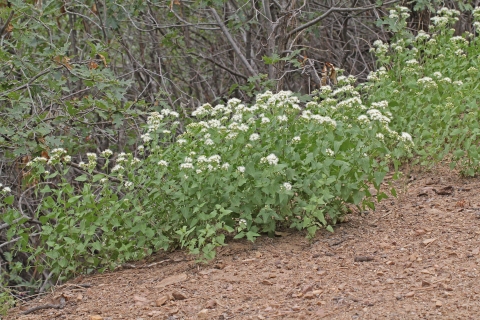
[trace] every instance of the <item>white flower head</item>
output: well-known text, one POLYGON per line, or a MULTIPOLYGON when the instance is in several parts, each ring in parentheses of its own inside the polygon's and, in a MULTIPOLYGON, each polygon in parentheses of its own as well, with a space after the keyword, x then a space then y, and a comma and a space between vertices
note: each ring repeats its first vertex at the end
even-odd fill
POLYGON ((168 162, 164 160, 160 160, 157 164, 160 166, 166 167, 168 166, 168 162))
POLYGON ((245 167, 244 166, 241 166, 237 167, 237 169, 240 173, 244 173, 245 171, 245 167))
POLYGON ((180 164, 180 169, 192 169, 194 168, 192 163, 188 162, 180 164))
POLYGON ((151 141, 152 139, 152 138, 148 132, 146 133, 142 135, 141 134, 141 139, 145 142, 143 143, 147 143, 151 141))
POLYGON ((279 160, 277 156, 276 155, 272 153, 266 157, 261 158, 260 162, 263 163, 267 163, 271 165, 277 165, 279 160))
POLYGON ((113 172, 124 170, 123 166, 119 165, 115 165, 112 169, 112 173, 113 172))
POLYGON ((288 182, 284 182, 286 183, 283 183, 281 189, 283 189, 289 191, 292 189, 292 185, 288 182))
POLYGON ((326 151, 325 151, 328 156, 333 157, 335 155, 334 151, 328 148, 327 147, 326 151))
POLYGON ((260 136, 259 134, 255 133, 254 133, 250 135, 249 139, 250 141, 254 141, 259 140, 260 136))

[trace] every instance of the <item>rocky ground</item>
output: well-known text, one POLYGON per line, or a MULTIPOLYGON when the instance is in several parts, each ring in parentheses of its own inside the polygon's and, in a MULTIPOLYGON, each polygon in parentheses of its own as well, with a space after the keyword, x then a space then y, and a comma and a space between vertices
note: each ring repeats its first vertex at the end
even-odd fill
POLYGON ((480 180, 476 178, 461 178, 455 173, 442 169, 429 172, 414 172, 411 177, 395 183, 401 195, 396 199, 384 200, 374 212, 348 215, 348 221, 336 227, 335 233, 320 232, 312 242, 307 241, 303 233, 287 231, 274 238, 262 237, 253 244, 245 241, 230 241, 229 245, 219 249, 217 259, 206 265, 197 264, 192 257, 180 251, 169 254, 157 255, 146 261, 124 266, 123 270, 97 275, 80 277, 56 288, 53 292, 22 304, 13 310, 5 319, 76 319, 103 320, 130 319, 134 320, 161 319, 480 319, 480 283, 479 279, 480 257, 480 180), (35 307, 45 307, 25 315, 35 307))

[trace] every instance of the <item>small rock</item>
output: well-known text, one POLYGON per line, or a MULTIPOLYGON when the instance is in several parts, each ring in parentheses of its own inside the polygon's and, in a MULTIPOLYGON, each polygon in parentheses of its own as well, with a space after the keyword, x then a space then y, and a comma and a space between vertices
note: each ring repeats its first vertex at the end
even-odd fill
POLYGON ((207 309, 202 309, 197 315, 198 319, 208 319, 210 318, 209 314, 209 310, 207 309))
POLYGON ((294 311, 300 311, 301 308, 299 307, 301 306, 295 305, 290 308, 294 311))
POLYGON ((187 296, 184 294, 180 292, 176 291, 172 292, 172 295, 175 300, 183 300, 187 299, 187 296))
POLYGON ((165 304, 169 299, 169 297, 165 295, 157 299, 155 303, 157 307, 159 307, 165 304))
POLYGON ((436 238, 430 238, 432 239, 427 239, 422 242, 424 245, 428 245, 432 243, 438 239, 436 238))
POLYGON ((206 309, 215 309, 215 308, 217 305, 217 301, 215 300, 211 300, 209 301, 208 301, 206 305, 206 309))
POLYGON ((82 301, 83 299, 83 295, 82 294, 78 294, 78 296, 76 298, 77 301, 82 301))
POLYGON ((268 285, 273 285, 273 284, 271 281, 267 280, 263 280, 262 279, 261 284, 268 285))
POLYGON ((315 297, 316 296, 312 293, 314 292, 307 292, 303 297, 306 299, 314 299, 315 297))
POLYGON ((395 262, 393 261, 387 261, 386 264, 389 265, 395 265, 395 262))
POLYGON ((103 320, 103 317, 99 315, 94 315, 90 317, 90 320, 103 320))
POLYGON ((386 278, 386 283, 389 284, 394 284, 395 282, 393 279, 389 278, 387 280, 386 278))
POLYGON ((426 233, 427 232, 423 229, 417 229, 419 230, 415 230, 415 234, 416 236, 420 236, 426 233))
POLYGON ((260 320, 262 320, 267 319, 265 317, 261 315, 257 315, 257 318, 260 320))
POLYGON ((443 305, 441 301, 437 300, 435 304, 436 307, 442 307, 442 305, 443 305))
POLYGON ((181 274, 180 274, 168 277, 163 279, 157 286, 158 287, 163 287, 180 282, 187 280, 188 277, 187 274, 183 273, 181 274))
POLYGON ((149 301, 148 299, 142 296, 134 295, 133 299, 137 305, 142 305, 148 303, 149 301))
POLYGON ((313 290, 313 284, 309 284, 309 285, 304 286, 301 292, 305 294, 306 293, 313 290))
POLYGON ((315 290, 311 292, 313 293, 311 294, 315 295, 319 295, 323 293, 323 290, 315 290))
POLYGON ((427 287, 431 285, 432 284, 425 280, 422 280, 422 284, 421 282, 422 287, 427 287))
POLYGON ((415 292, 411 291, 413 292, 408 292, 406 295, 405 293, 405 297, 413 297, 415 294, 415 292))

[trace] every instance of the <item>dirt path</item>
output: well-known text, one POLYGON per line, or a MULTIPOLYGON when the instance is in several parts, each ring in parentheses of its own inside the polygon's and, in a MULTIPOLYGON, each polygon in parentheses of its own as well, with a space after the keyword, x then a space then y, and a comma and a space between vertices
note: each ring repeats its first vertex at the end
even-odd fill
POLYGON ((191 257, 180 252, 154 257, 151 261, 139 263, 135 267, 105 274, 78 278, 58 288, 51 294, 29 302, 14 310, 6 319, 90 319, 94 320, 145 319, 480 319, 479 293, 480 235, 480 179, 463 179, 445 170, 426 174, 418 174, 399 198, 382 202, 375 212, 362 216, 358 214, 348 215, 349 221, 336 228, 335 234, 320 232, 313 242, 306 241, 302 233, 285 234, 274 239, 263 237, 253 244, 246 242, 234 242, 220 249, 216 260, 206 266, 196 264, 191 257), (49 303, 58 304, 63 297, 66 305, 61 309, 43 309, 27 315, 18 315, 21 311, 49 303))

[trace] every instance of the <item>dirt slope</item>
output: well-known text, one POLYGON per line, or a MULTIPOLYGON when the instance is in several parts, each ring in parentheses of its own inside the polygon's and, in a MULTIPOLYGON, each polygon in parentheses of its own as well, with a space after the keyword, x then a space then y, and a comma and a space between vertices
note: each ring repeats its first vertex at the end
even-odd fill
POLYGON ((154 257, 150 260, 110 273, 79 278, 56 288, 55 292, 24 304, 13 310, 5 319, 135 319, 404 319, 480 319, 479 293, 480 233, 480 182, 479 178, 461 179, 453 173, 440 169, 429 173, 414 173, 415 180, 396 184, 403 192, 399 198, 382 202, 375 212, 365 215, 351 214, 348 222, 337 227, 334 234, 320 232, 313 242, 308 242, 301 233, 286 233, 274 239, 263 237, 253 244, 246 242, 233 242, 218 251, 218 259, 207 265, 200 265, 182 252, 154 257), (41 309, 27 315, 19 315, 23 311, 48 304, 57 305, 65 300, 63 309, 41 309))

